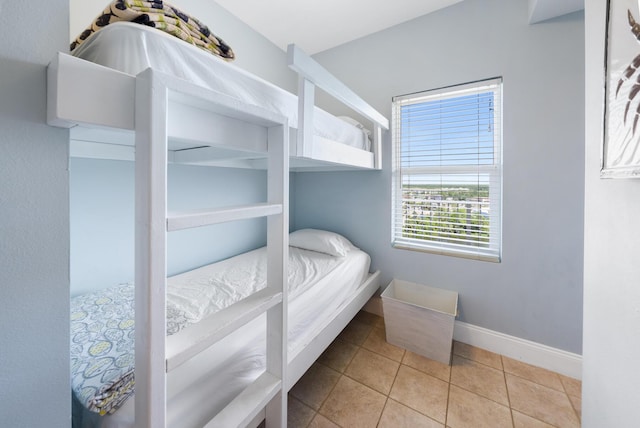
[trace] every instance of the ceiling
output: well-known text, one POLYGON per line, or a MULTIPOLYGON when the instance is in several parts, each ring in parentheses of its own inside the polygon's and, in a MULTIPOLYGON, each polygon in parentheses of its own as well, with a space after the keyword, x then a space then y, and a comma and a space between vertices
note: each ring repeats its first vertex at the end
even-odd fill
POLYGON ((539 22, 569 13, 584 9, 584 0, 528 0, 529 6, 529 22, 533 24, 539 22))
MULTIPOLYGON (((314 54, 412 19, 452 5, 463 0, 321 0, 216 0, 217 3, 285 51, 289 43, 294 42, 307 53, 314 54)), ((529 15, 531 23, 539 22, 550 18, 582 9, 584 5, 584 0, 527 0, 529 5, 529 15)))

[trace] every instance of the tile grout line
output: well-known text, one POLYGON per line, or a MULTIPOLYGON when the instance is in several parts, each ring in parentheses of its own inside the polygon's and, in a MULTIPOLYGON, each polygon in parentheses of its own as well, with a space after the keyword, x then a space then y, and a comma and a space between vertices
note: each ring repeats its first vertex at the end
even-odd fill
POLYGON ((338 423, 334 421, 330 418, 324 414, 320 413, 320 411, 325 403, 332 393, 338 384, 340 380, 344 375, 343 373, 340 373, 340 376, 336 382, 332 387, 326 396, 322 401, 319 406, 317 411, 316 412, 316 416, 319 414, 329 420, 336 425, 340 427, 341 427, 338 423))
MULTIPOLYGON (((389 398, 389 394, 390 394, 396 379, 399 370, 400 364, 399 364, 388 392, 385 396, 385 400, 380 413, 378 416, 376 423, 376 427, 378 427, 387 405, 389 398)), ((374 335, 375 325, 371 325, 371 329, 369 333, 365 339, 362 345, 359 346, 358 352, 363 349, 365 349, 377 355, 381 356, 386 357, 374 351, 369 350, 363 346, 373 333, 374 335)), ((354 379, 353 380, 359 383, 361 383, 354 379)), ((393 361, 388 358, 390 361, 393 361)), ((365 386, 367 385, 362 384, 365 386)), ((355 359, 355 353, 354 356, 355 359)), ((346 373, 346 368, 345 371, 346 373)))
MULTIPOLYGON (((393 380, 389 389, 389 391, 385 396, 385 402, 377 422, 376 426, 377 428, 380 424, 381 420, 387 405, 390 399, 390 395, 394 385, 395 385, 400 368, 402 365, 402 361, 403 361, 406 354, 406 350, 405 350, 400 360, 400 362, 398 362, 398 367, 396 370, 393 380)), ((373 334, 373 330, 372 328, 371 334, 373 334)))
MULTIPOLYGON (((320 412, 321 409, 339 382, 341 377, 345 376, 344 373, 337 370, 336 369, 316 360, 313 364, 318 364, 324 367, 339 373, 338 379, 318 406, 317 410, 311 406, 304 402, 300 400, 298 400, 309 407, 314 411, 314 415, 307 427, 311 424, 317 415, 320 415, 326 418, 333 423, 341 428, 343 428, 340 425, 320 412)), ((345 371, 350 364, 357 353, 357 350, 346 364, 344 370, 345 371)), ((359 348, 360 346, 356 344, 347 341, 343 341, 353 345, 359 348)))
MULTIPOLYGON (((560 382, 564 391, 560 391, 556 389, 527 378, 520 376, 516 374, 504 371, 505 381, 507 389, 509 403, 509 407, 511 412, 513 425, 515 428, 515 420, 513 412, 516 411, 533 419, 540 422, 553 426, 556 426, 549 422, 539 419, 538 417, 522 411, 514 409, 511 405, 511 403, 508 385, 506 382, 506 375, 509 374, 509 375, 519 379, 550 390, 555 392, 564 393, 568 400, 571 407, 579 422, 581 422, 581 418, 580 418, 569 397, 569 394, 566 393, 565 387, 560 378, 560 382)), ((551 372, 557 375, 557 373, 551 372)))
MULTIPOLYGON (((404 349, 398 361, 383 354, 381 349, 375 350, 363 346, 380 327, 376 322, 368 323, 358 320, 359 322, 368 326, 368 331, 361 343, 357 343, 353 341, 343 341, 354 346, 355 350, 348 359, 342 372, 335 369, 323 363, 317 363, 341 374, 331 388, 329 392, 319 405, 318 410, 313 409, 313 416, 307 427, 319 415, 326 418, 337 426, 342 427, 319 411, 334 391, 337 385, 343 377, 353 381, 385 397, 382 409, 377 418, 376 427, 380 426, 384 414, 390 401, 395 401, 390 396, 397 382, 400 369, 404 366, 436 379, 443 380, 430 373, 406 364, 408 356, 408 351, 404 349), (398 364, 387 394, 367 385, 347 374, 347 370, 353 363, 357 354, 364 350, 398 364)), ((452 342, 452 356, 447 379, 448 384, 444 420, 444 427, 447 427, 451 395, 451 390, 453 385, 460 389, 484 398, 501 406, 505 406, 505 404, 483 395, 452 383, 453 375, 453 356, 478 364, 481 367, 490 368, 501 372, 507 396, 507 401, 512 427, 516 427, 514 409, 511 402, 511 395, 506 378, 507 374, 514 377, 551 390, 564 393, 575 415, 580 422, 581 418, 573 404, 572 397, 577 399, 581 397, 569 394, 567 387, 558 373, 552 372, 559 380, 563 390, 559 390, 531 379, 505 371, 504 355, 492 353, 499 357, 498 362, 501 368, 497 368, 493 365, 473 359, 476 354, 462 355, 454 351, 452 342)), ((409 408, 434 421, 441 423, 430 416, 410 407, 409 408)), ((526 413, 524 414, 540 422, 548 423, 526 413)), ((484 361, 491 361, 485 358, 484 361)))
MULTIPOLYGON (((451 385, 455 386, 460 389, 488 400, 503 407, 507 407, 509 411, 511 417, 512 427, 516 425, 513 416, 513 410, 514 410, 511 406, 511 402, 510 398, 509 391, 506 381, 506 374, 508 373, 503 370, 498 369, 494 367, 466 357, 458 354, 454 354, 462 359, 473 362, 477 363, 487 368, 490 368, 498 371, 502 373, 502 376, 505 383, 505 387, 507 394, 507 399, 508 405, 505 406, 505 404, 497 401, 494 399, 486 396, 475 391, 470 390, 462 386, 455 384, 451 383, 451 378, 453 370, 453 365, 450 367, 452 368, 450 376, 450 391, 451 385)), ((504 367, 501 354, 497 354, 500 358, 501 367, 504 367)), ((522 378, 523 379, 539 385, 535 382, 522 378)), ((541 421, 535 417, 537 421, 541 421)), ((447 406, 450 404, 447 402, 447 406)))
MULTIPOLYGON (((327 400, 331 395, 340 381, 341 377, 346 377, 356 382, 361 383, 350 377, 351 376, 346 375, 346 371, 353 361, 360 349, 363 349, 361 344, 345 341, 346 343, 350 343, 358 348, 353 354, 345 366, 343 372, 340 372, 330 367, 318 362, 315 362, 329 368, 341 374, 337 381, 332 387, 330 391, 322 401, 317 411, 316 410, 316 415, 319 414, 326 418, 337 426, 341 428, 343 427, 337 423, 337 422, 325 415, 319 412, 327 400)), ((371 328, 369 332, 365 338, 363 344, 369 336, 373 330, 373 325, 367 324, 371 328)), ((367 385, 362 384, 363 386, 367 385)), ((386 400, 385 403, 386 406, 386 400)))
POLYGON ((508 403, 509 411, 511 418, 512 427, 516 427, 515 426, 514 410, 511 404, 511 398, 509 393, 509 389, 508 385, 506 381, 506 373, 504 369, 504 364, 503 359, 501 354, 500 356, 500 360, 502 368, 502 373, 505 386, 505 389, 507 393, 507 399, 508 403))
MULTIPOLYGON (((376 427, 378 427, 380 423, 385 410, 390 399, 390 395, 394 385, 395 385, 400 368, 403 364, 403 361, 406 355, 407 350, 403 350, 402 356, 398 362, 374 350, 369 349, 364 347, 364 345, 371 335, 374 334, 376 327, 375 325, 371 325, 371 329, 365 340, 359 347, 360 349, 364 349, 375 354, 380 356, 394 363, 396 363, 399 365, 395 371, 394 377, 388 392, 384 394, 385 398, 385 402, 379 415, 376 423, 376 427)), ((353 378, 353 380, 365 386, 368 386, 363 384, 359 381, 353 378)), ((372 388, 371 389, 375 391, 379 392, 372 388)), ((347 375, 347 377, 352 378, 347 375)), ((354 356, 355 359, 355 353, 354 356)))
POLYGON ((444 427, 447 428, 448 417, 449 413, 448 412, 450 403, 452 379, 453 363, 454 350, 453 345, 454 345, 452 340, 451 347, 451 352, 449 366, 449 374, 447 383, 448 383, 446 404, 445 409, 444 427))
POLYGON ((385 402, 383 406, 382 410, 378 418, 376 423, 376 427, 379 427, 380 423, 388 402, 389 400, 389 396, 385 396, 385 402))
POLYGON ((581 401, 581 397, 578 397, 571 394, 570 395, 566 386, 565 387, 565 382, 563 381, 561 376, 559 376, 560 380, 560 382, 570 404, 579 422, 582 423, 582 419, 580 414, 578 414, 578 410, 575 407, 572 400, 571 401, 571 397, 579 398, 581 401))

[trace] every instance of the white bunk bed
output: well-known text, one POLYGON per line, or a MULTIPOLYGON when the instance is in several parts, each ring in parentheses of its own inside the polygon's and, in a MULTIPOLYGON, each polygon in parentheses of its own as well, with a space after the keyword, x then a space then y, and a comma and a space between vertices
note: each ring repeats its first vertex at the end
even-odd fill
MULTIPOLYGON (((135 160, 136 201, 135 346, 135 427, 161 427, 167 424, 166 374, 266 312, 266 370, 205 426, 210 427, 255 426, 266 417, 267 427, 286 426, 287 392, 347 324, 379 287, 379 272, 370 274, 367 278, 306 345, 294 356, 287 355, 287 293, 289 161, 302 171, 309 169, 379 169, 381 129, 388 129, 388 121, 297 48, 290 45, 288 54, 291 67, 300 73, 300 96, 294 114, 257 106, 235 96, 150 68, 133 75, 59 52, 48 67, 48 121, 50 125, 72 128, 71 156, 135 160), (218 223, 267 216, 267 248, 268 268, 267 287, 236 304, 214 314, 193 328, 182 330, 179 340, 167 340, 165 327, 166 245, 168 232, 218 223), (268 169, 267 202, 253 205, 184 213, 167 213, 167 162, 268 169), (374 122, 373 153, 349 147, 315 134, 318 112, 313 106, 313 92, 316 84, 374 122), (297 126, 290 128, 290 117, 296 117, 297 126), (289 145, 290 134, 296 142, 289 145)), ((258 85, 273 90, 273 86, 254 77, 258 85)), ((239 76, 252 76, 235 69, 239 76)), ((231 65, 211 58, 226 67, 231 65)))
MULTIPOLYGON (((133 343, 130 335, 134 328, 127 320, 132 319, 133 284, 125 284, 72 298, 72 386, 74 393, 74 427, 134 428, 134 399, 130 382, 132 366, 133 343), (98 412, 108 413, 100 417, 98 412), (97 347, 101 352, 92 352, 97 347)), ((317 245, 321 243, 315 236, 330 234, 323 231, 302 230, 291 234, 289 253, 288 357, 292 361, 341 310, 369 275, 370 257, 346 241, 344 256, 338 256, 317 245), (314 238, 306 244, 295 239, 301 233, 314 238)), ((263 316, 254 320, 179 367, 167 377, 167 425, 185 427, 200 426, 264 371, 265 339, 265 321, 263 316), (199 405, 203 396, 207 397, 207 406, 199 405)), ((266 251, 262 248, 168 278, 167 284, 167 311, 168 349, 181 340, 181 332, 229 304, 262 289, 265 285, 266 251)))
MULTIPOLYGON (((133 114, 135 75, 148 68, 187 80, 199 86, 287 117, 289 124, 291 170, 299 170, 381 169, 381 131, 388 128, 388 120, 294 45, 288 47, 289 66, 299 73, 299 98, 294 95, 170 35, 148 27, 128 22, 117 22, 102 29, 74 51, 75 57, 60 53, 51 66, 60 69, 53 83, 65 97, 58 98, 57 93, 51 93, 48 122, 56 126, 71 127, 72 156, 133 160, 134 128, 133 114), (362 130, 313 106, 316 85, 364 117, 372 121, 372 132, 369 138, 362 130), (95 129, 96 124, 105 128, 99 131, 95 129)), ((169 161, 178 163, 255 168, 266 168, 266 147, 250 137, 251 143, 229 142, 225 130, 231 125, 217 122, 188 106, 173 106, 169 125, 169 161), (206 131, 205 137, 193 129, 206 131)))

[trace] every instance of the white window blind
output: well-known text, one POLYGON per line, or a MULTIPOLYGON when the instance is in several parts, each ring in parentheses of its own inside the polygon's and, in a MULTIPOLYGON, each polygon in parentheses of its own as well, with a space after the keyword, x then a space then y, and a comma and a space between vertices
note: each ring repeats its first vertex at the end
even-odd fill
POLYGON ((501 252, 502 164, 502 141, 501 77, 477 82, 413 94, 394 97, 392 110, 393 142, 393 246, 398 247, 491 261, 500 261, 501 252))

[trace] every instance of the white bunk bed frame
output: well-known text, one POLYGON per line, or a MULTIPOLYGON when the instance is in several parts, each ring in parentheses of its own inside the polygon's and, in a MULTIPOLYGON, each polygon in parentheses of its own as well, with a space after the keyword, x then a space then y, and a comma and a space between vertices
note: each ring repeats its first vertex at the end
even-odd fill
MULTIPOLYGON (((388 120, 296 46, 290 45, 287 52, 289 67, 299 73, 298 128, 289 128, 290 148, 290 170, 295 171, 324 171, 366 169, 381 169, 381 150, 382 130, 390 129, 388 120), (315 90, 317 86, 370 121, 372 125, 372 151, 368 151, 342 144, 313 134, 315 90)), ((70 155, 76 157, 128 160, 135 161, 135 123, 134 116, 136 76, 125 73, 59 52, 50 65, 47 120, 50 125, 71 128, 70 155)), ((240 123, 229 124, 224 118, 212 118, 196 109, 181 104, 172 108, 168 131, 170 139, 168 161, 176 163, 247 168, 266 168, 266 144, 240 123), (229 135, 242 136, 229 142, 229 135), (192 132, 184 132, 190 128, 192 132)))
MULTIPOLYGON (((48 67, 48 121, 50 125, 77 129, 73 136, 87 141, 72 143, 70 155, 135 160, 136 219, 135 284, 135 427, 166 427, 166 374, 172 370, 263 313, 267 312, 267 370, 209 422, 205 427, 257 426, 264 418, 268 427, 286 427, 288 391, 379 288, 379 272, 372 273, 352 297, 308 344, 297 355, 287 356, 287 295, 289 160, 289 128, 287 118, 148 68, 134 77, 60 52, 48 67), (172 336, 165 336, 167 232, 212 224, 267 216, 268 284, 266 288, 243 300, 172 336), (167 162, 194 163, 194 152, 212 155, 205 164, 268 168, 267 203, 203 211, 167 213, 167 162), (255 153, 266 154, 266 163, 256 163, 255 153), (100 91, 101 85, 109 85, 111 92, 100 91), (182 154, 184 147, 198 147, 182 154), (197 119, 198 126, 187 126, 197 119)), ((349 167, 380 168, 381 128, 388 129, 388 121, 299 49, 291 45, 288 51, 290 66, 300 74, 299 127, 296 140, 297 152, 305 154, 301 170, 307 169, 310 159, 319 159, 324 170, 349 167), (315 84, 374 122, 374 154, 368 163, 349 158, 349 150, 338 153, 338 159, 320 149, 312 135, 314 90, 315 84)))

